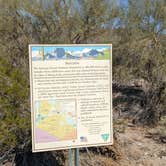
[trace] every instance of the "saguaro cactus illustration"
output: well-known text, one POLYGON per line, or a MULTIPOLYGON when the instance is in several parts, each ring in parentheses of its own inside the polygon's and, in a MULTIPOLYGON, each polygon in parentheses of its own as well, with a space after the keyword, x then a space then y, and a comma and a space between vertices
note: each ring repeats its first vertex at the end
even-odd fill
POLYGON ((43 60, 45 60, 44 53, 44 47, 42 47, 40 51, 39 52, 39 53, 43 60))

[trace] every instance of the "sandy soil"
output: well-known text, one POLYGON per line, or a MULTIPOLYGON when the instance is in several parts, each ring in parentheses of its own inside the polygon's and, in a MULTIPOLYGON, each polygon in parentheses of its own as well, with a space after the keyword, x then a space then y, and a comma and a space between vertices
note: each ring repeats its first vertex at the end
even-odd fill
POLYGON ((147 129, 139 127, 137 127, 131 124, 128 124, 124 133, 119 133, 118 136, 118 140, 120 145, 121 155, 120 160, 115 161, 110 158, 111 157, 106 157, 99 155, 95 155, 91 153, 90 152, 89 156, 86 154, 82 154, 81 157, 81 165, 92 166, 166 166, 166 144, 160 144, 156 142, 150 138, 147 138, 147 129))
MULTIPOLYGON (((132 125, 129 124, 127 128, 126 129, 125 133, 120 133, 119 135, 119 139, 122 146, 123 156, 123 161, 125 161, 127 166, 131 165, 132 166, 166 166, 166 144, 160 144, 156 142, 150 138, 147 138, 147 133, 148 129, 136 127, 132 125)), ((125 166, 124 163, 121 165, 125 166)))

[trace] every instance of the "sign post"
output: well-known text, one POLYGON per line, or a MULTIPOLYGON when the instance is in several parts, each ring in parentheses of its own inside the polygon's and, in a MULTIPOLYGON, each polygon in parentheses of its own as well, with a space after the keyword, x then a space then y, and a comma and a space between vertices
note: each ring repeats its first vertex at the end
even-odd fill
POLYGON ((79 149, 77 148, 75 149, 69 149, 69 166, 79 166, 80 165, 79 156, 79 149))
POLYGON ((69 166, 73 166, 73 150, 71 149, 69 149, 69 166))
POLYGON ((95 44, 57 45, 46 45, 42 44, 38 45, 34 44, 35 45, 29 45, 30 78, 31 102, 32 139, 32 151, 35 152, 47 151, 65 149, 69 149, 69 165, 76 164, 74 165, 79 166, 79 147, 87 147, 109 145, 113 144, 112 117, 112 44, 95 44), (74 154, 74 160, 72 160, 73 152, 74 154))
POLYGON ((76 148, 75 151, 75 166, 79 166, 80 165, 79 162, 79 148, 76 148))

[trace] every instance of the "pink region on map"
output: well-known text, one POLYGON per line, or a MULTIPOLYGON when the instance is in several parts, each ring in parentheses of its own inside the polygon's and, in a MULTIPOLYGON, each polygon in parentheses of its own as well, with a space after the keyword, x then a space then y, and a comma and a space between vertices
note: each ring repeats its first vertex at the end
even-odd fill
POLYGON ((38 128, 36 128, 35 131, 36 138, 35 141, 36 143, 40 143, 43 142, 41 143, 49 142, 53 142, 58 141, 58 139, 50 134, 38 128))

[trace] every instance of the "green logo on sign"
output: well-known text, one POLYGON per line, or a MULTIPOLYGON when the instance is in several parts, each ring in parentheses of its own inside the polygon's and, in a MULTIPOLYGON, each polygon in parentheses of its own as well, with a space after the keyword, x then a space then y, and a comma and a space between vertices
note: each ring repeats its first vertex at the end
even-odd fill
POLYGON ((101 135, 103 140, 106 141, 108 140, 109 136, 109 134, 103 134, 101 135))

